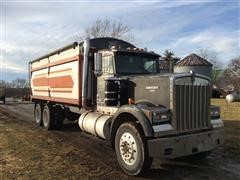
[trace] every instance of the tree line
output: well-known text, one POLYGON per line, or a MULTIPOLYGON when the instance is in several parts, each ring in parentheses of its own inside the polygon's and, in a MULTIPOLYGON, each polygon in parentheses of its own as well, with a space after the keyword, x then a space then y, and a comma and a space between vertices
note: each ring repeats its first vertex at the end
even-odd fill
POLYGON ((2 80, 0 80, 0 87, 11 88, 28 88, 30 87, 29 83, 26 79, 20 78, 16 78, 18 79, 13 80, 10 82, 2 80))

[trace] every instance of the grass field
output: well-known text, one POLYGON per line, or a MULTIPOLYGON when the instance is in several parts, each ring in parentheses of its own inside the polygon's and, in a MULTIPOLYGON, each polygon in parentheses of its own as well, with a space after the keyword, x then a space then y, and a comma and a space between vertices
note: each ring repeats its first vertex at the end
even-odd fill
POLYGON ((224 121, 225 141, 225 146, 222 147, 225 148, 226 148, 228 153, 226 154, 232 158, 236 158, 240 159, 240 102, 227 103, 225 100, 226 99, 211 99, 211 104, 213 105, 220 106, 221 110, 221 117, 224 121))
POLYGON ((228 103, 224 100, 226 99, 211 99, 211 104, 213 105, 220 106, 221 110, 221 118, 224 120, 239 120, 240 122, 240 102, 228 103))
MULTIPOLYGON (((8 116, 7 116, 0 112, 0 180, 15 179, 95 179, 95 177, 103 177, 103 179, 108 179, 112 172, 111 169, 103 170, 104 164, 103 165, 99 162, 95 163, 94 159, 90 157, 86 149, 80 148, 71 142, 67 141, 64 137, 59 136, 57 132, 54 133, 45 131, 34 124, 27 122, 15 120, 8 116)), ((113 177, 117 175, 113 174, 112 175, 113 177)), ((121 179, 121 175, 118 175, 121 179)))

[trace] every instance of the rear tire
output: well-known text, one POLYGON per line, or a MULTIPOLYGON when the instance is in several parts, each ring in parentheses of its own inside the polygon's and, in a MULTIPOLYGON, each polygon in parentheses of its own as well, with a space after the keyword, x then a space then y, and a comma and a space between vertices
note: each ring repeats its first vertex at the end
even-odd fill
POLYGON ((74 121, 79 119, 80 115, 76 113, 72 112, 68 109, 66 109, 65 113, 65 117, 70 121, 74 121))
POLYGON ((45 104, 43 109, 42 116, 43 126, 46 130, 50 130, 53 129, 53 125, 52 120, 53 118, 52 117, 51 106, 50 106, 46 104, 46 106, 45 104))
POLYGON ((58 130, 62 128, 63 124, 64 116, 64 112, 61 106, 56 106, 48 105, 46 104, 43 109, 42 117, 43 125, 46 130, 58 130))
POLYGON ((130 175, 136 175, 145 173, 148 170, 152 163, 153 158, 149 158, 146 143, 141 132, 140 128, 137 127, 136 123, 132 122, 127 122, 125 123, 121 124, 116 133, 115 140, 115 149, 117 157, 119 164, 123 170, 125 172, 130 175))
POLYGON ((36 125, 42 126, 42 107, 38 102, 37 104, 35 104, 34 112, 34 116, 35 122, 38 124, 36 125))
POLYGON ((63 125, 63 122, 65 118, 65 114, 64 111, 61 106, 57 105, 53 107, 53 111, 54 115, 53 113, 54 128, 55 129, 59 130, 62 129, 63 125))

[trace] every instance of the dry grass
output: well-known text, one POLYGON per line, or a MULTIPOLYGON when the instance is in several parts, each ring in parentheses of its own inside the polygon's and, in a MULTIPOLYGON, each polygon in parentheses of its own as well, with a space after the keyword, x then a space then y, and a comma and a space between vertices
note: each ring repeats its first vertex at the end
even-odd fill
POLYGON ((226 120, 228 121, 224 121, 224 140, 225 140, 223 148, 225 149, 226 155, 230 158, 236 159, 240 160, 240 121, 234 121, 226 120))
MULTIPOLYGON (((105 164, 105 158, 107 154, 110 159, 113 156, 108 152, 108 148, 104 148, 108 153, 101 152, 101 149, 98 149, 93 139, 89 139, 89 135, 83 135, 81 139, 79 130, 76 133, 52 131, 47 131, 35 125, 35 123, 24 121, 10 115, 0 109, 0 180, 11 179, 96 179, 96 177, 102 179, 107 179, 119 177, 121 179, 128 177, 119 170, 117 165, 109 166, 105 164), (74 141, 70 134, 77 135, 74 141), (104 157, 98 157, 98 152, 104 157), (91 149, 95 150, 93 155, 91 149), (62 135, 66 133, 67 135, 62 135)), ((115 157, 113 162, 116 162, 115 157)), ((113 154, 112 150, 110 149, 112 154, 113 154)))
POLYGON ((88 173, 88 169, 80 164, 76 160, 80 150, 69 144, 58 142, 58 139, 49 135, 48 136, 43 132, 39 132, 39 129, 34 129, 26 124, 22 125, 15 122, 7 121, 3 120, 1 116, 0 123, 0 179, 55 179, 60 177, 64 179, 67 179, 72 177, 76 177, 77 174, 81 174, 87 178, 88 173))
MULTIPOLYGON (((97 177, 91 177, 92 169, 97 169, 93 171, 101 171, 101 166, 92 167, 90 162, 85 161, 84 158, 89 155, 80 149, 75 147, 72 145, 62 141, 49 133, 39 130, 28 124, 20 124, 13 121, 5 120, 3 116, 1 116, 0 121, 0 174, 0 179, 80 179, 93 179, 97 177)), ((225 121, 225 144, 216 150, 217 155, 220 159, 240 159, 240 135, 239 137, 240 126, 239 121, 225 121)))
POLYGON ((224 121, 224 131, 225 131, 224 135, 225 139, 225 145, 222 147, 225 149, 226 153, 226 155, 232 158, 240 159, 240 102, 228 103, 224 100, 226 99, 211 99, 211 104, 213 105, 220 106, 221 110, 221 117, 224 121))
POLYGON ((240 102, 228 103, 224 100, 226 99, 211 99, 211 104, 213 105, 220 106, 221 110, 221 118, 224 120, 239 120, 240 122, 240 102))

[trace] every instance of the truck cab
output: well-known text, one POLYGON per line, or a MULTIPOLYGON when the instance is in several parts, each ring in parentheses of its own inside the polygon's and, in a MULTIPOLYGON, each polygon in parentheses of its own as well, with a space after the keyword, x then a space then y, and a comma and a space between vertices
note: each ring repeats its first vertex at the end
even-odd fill
MULTIPOLYGON (((108 49, 101 50, 95 53, 94 70, 96 78, 96 106, 94 111, 100 114, 109 117, 110 134, 105 136, 106 140, 109 138, 116 152, 119 163, 123 170, 128 174, 135 175, 143 171, 151 164, 152 158, 166 158, 171 159, 191 155, 207 154, 216 146, 223 142, 222 131, 223 123, 219 115, 219 108, 210 105, 211 84, 211 80, 207 77, 193 72, 176 74, 172 73, 161 73, 159 70, 159 55, 153 52, 149 52, 136 48, 124 48, 114 46, 108 49)), ((84 119, 79 118, 80 127, 84 130, 84 119)), ((87 122, 88 116, 84 115, 85 117, 87 122)), ((90 132, 86 126, 86 131, 90 132)))
MULTIPOLYGON (((96 70, 97 80, 97 97, 96 101, 98 106, 111 106, 111 107, 115 106, 119 107, 128 103, 130 99, 133 101, 135 100, 135 89, 136 85, 133 81, 129 80, 138 77, 148 77, 153 76, 159 74, 159 55, 152 52, 145 52, 141 49, 133 48, 128 48, 127 50, 123 49, 118 49, 112 46, 111 51, 102 51, 98 52, 102 57, 102 61, 96 60, 97 65, 102 62, 101 70, 96 70), (120 90, 119 96, 120 101, 118 101, 117 93, 115 93, 115 101, 113 96, 114 92, 108 91, 104 88, 108 88, 108 86, 119 86, 118 92, 120 90), (116 84, 120 82, 122 84, 116 84), (107 97, 104 95, 107 94, 107 97)), ((140 100, 140 101, 144 99, 143 96, 140 100)), ((139 88, 138 91, 142 91, 139 88)))

